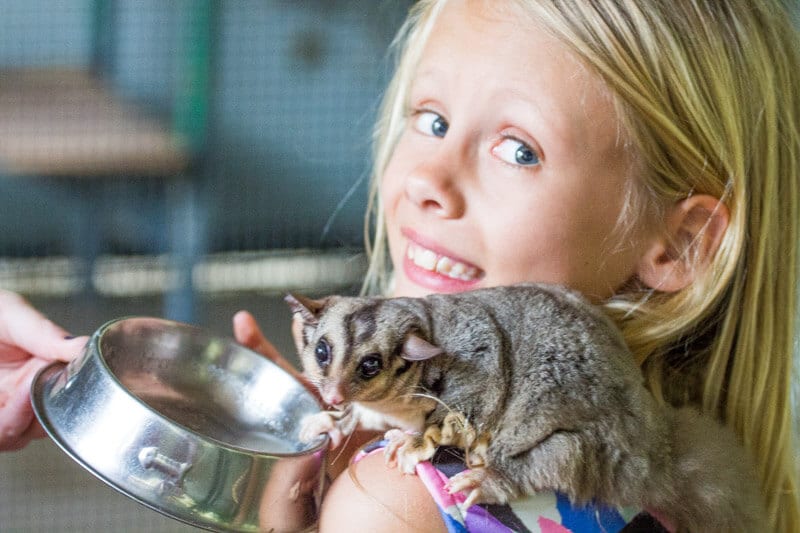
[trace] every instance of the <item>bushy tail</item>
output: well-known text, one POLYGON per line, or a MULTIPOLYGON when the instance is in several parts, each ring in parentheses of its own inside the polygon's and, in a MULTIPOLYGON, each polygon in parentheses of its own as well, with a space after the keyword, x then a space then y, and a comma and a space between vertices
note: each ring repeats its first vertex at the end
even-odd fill
POLYGON ((670 521, 681 531, 702 532, 740 531, 745 532, 764 531, 767 524, 765 510, 753 461, 733 432, 715 420, 691 408, 667 410, 672 423, 671 460, 667 462, 665 479, 658 482, 660 486, 653 486, 651 512, 670 521))

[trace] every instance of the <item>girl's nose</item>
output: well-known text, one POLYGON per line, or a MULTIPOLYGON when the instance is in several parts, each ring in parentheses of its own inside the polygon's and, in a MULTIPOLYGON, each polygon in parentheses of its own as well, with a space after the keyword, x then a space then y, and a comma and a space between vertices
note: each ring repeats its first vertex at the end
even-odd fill
POLYGON ((427 164, 423 163, 413 170, 407 178, 405 184, 405 193, 408 199, 422 210, 443 218, 459 218, 465 211, 465 199, 452 170, 437 164, 427 164))

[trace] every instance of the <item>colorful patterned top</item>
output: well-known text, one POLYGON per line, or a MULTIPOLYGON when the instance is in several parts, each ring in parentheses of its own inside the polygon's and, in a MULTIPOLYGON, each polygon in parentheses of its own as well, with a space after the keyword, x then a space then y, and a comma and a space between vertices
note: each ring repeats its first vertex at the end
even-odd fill
MULTIPOLYGON (((592 533, 635 533, 639 532, 668 533, 656 520, 646 513, 635 511, 623 511, 592 505, 578 508, 571 505, 567 498, 560 494, 549 492, 544 492, 503 505, 476 504, 466 509, 461 508, 466 498, 462 493, 450 494, 445 488, 446 481, 452 476, 466 468, 460 451, 453 448, 441 447, 430 462, 426 461, 416 465, 416 472, 430 493, 438 507, 448 531, 452 533, 592 533)), ((369 445, 353 459, 357 461, 369 454, 382 453, 387 441, 378 441, 369 445)))

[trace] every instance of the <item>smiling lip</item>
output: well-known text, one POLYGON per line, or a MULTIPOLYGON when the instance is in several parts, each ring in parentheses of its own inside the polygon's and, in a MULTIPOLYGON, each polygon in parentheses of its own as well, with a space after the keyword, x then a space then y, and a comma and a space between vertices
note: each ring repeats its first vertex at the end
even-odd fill
POLYGON ((450 292, 464 290, 479 281, 484 274, 479 268, 455 257, 437 246, 426 241, 423 237, 408 229, 403 229, 402 233, 408 240, 404 263, 404 268, 408 277, 417 283, 436 290, 450 292))

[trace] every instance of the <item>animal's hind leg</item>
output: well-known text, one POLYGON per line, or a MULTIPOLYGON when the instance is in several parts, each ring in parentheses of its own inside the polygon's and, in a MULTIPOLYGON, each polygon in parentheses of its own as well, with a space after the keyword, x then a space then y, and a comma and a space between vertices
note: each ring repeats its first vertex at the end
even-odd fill
POLYGON ((505 503, 519 494, 511 482, 489 466, 480 466, 457 473, 448 480, 445 487, 451 494, 462 492, 466 493, 466 500, 460 505, 465 509, 476 503, 505 503))
POLYGON ((602 493, 601 482, 605 470, 596 451, 598 439, 578 431, 565 431, 555 430, 542 440, 524 437, 520 439, 501 433, 494 438, 483 465, 458 473, 449 480, 447 487, 451 493, 463 492, 467 495, 466 504, 479 503, 504 503, 523 494, 532 494, 541 490, 552 490, 564 493, 572 503, 583 504, 602 493), (525 442, 536 442, 532 447, 525 447, 525 442))

